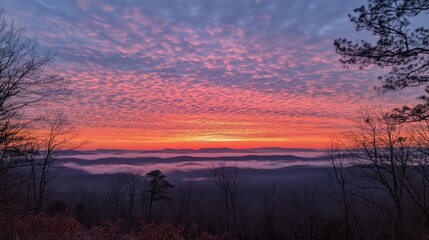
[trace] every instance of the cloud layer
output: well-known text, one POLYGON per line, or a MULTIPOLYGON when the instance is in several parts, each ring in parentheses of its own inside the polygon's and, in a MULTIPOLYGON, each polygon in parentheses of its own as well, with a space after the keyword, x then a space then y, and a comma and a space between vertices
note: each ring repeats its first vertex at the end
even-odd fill
POLYGON ((43 47, 57 51, 57 60, 51 69, 69 78, 73 96, 55 107, 63 110, 75 121, 82 137, 91 141, 88 147, 146 148, 226 146, 323 146, 327 137, 351 127, 350 120, 359 107, 370 105, 383 105, 396 106, 412 99, 398 94, 380 96, 371 89, 376 83, 378 69, 357 70, 344 68, 339 64, 332 45, 333 39, 340 37, 358 38, 347 16, 361 1, 301 1, 265 0, 204 1, 191 0, 187 1, 89 1, 24 0, 20 1, 0 1, 4 7, 8 18, 27 27, 29 34, 38 36, 43 47))

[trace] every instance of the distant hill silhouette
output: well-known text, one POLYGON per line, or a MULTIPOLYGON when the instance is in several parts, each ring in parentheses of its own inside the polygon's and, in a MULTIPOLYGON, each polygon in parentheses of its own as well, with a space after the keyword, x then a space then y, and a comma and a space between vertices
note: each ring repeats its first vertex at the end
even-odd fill
POLYGON ((300 157, 292 155, 247 155, 243 156, 233 156, 211 157, 204 157, 182 156, 173 157, 169 158, 149 157, 125 158, 115 157, 103 158, 92 160, 88 160, 77 158, 63 158, 58 160, 63 163, 70 162, 81 165, 85 165, 110 164, 126 164, 135 165, 151 163, 171 163, 178 162, 209 161, 251 161, 249 160, 258 161, 309 161, 322 160, 326 158, 322 156, 320 157, 300 157))
POLYGON ((277 152, 320 152, 320 149, 302 148, 291 148, 269 147, 263 147, 259 148, 247 148, 243 149, 225 148, 211 148, 189 149, 175 149, 169 148, 158 150, 137 150, 115 149, 107 149, 85 150, 74 150, 66 151, 62 152, 62 155, 84 155, 107 154, 113 154, 136 153, 144 154, 157 153, 182 154, 203 153, 250 153, 277 152))

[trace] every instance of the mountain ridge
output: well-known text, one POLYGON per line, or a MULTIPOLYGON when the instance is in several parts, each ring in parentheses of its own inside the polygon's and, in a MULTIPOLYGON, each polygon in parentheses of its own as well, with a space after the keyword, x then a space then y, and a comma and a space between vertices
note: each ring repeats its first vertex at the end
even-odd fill
POLYGON ((305 148, 292 148, 270 147, 261 147, 257 148, 245 148, 241 149, 233 148, 203 148, 195 149, 181 148, 183 149, 166 148, 158 150, 139 150, 117 149, 106 149, 84 150, 73 150, 63 151, 61 155, 92 155, 105 153, 108 154, 138 153, 143 154, 163 153, 170 154, 181 154, 204 153, 249 153, 274 152, 318 152, 322 151, 321 149, 305 148))

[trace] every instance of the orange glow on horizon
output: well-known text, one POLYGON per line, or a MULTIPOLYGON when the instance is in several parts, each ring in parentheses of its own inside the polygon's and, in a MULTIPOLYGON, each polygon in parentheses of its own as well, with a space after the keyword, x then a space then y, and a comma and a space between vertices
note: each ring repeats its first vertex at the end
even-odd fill
POLYGON ((144 142, 135 143, 137 142, 127 142, 115 143, 99 141, 90 141, 79 149, 85 150, 106 149, 115 149, 138 150, 158 150, 167 148, 182 149, 217 148, 229 148, 240 149, 251 148, 270 147, 293 148, 310 148, 321 149, 326 147, 327 139, 320 139, 322 140, 297 141, 292 143, 285 141, 267 141, 263 142, 259 141, 248 141, 224 142, 220 141, 214 142, 144 142))
MULTIPOLYGON (((216 129, 210 131, 219 133, 207 135, 197 136, 194 133, 202 131, 197 129, 192 129, 188 130, 188 135, 165 136, 162 132, 152 131, 147 132, 140 135, 138 130, 128 129, 103 129, 99 128, 80 132, 79 137, 75 142, 87 142, 80 149, 84 150, 105 149, 153 150, 157 150, 167 148, 186 149, 213 148, 232 148, 239 149, 248 148, 271 147, 294 148, 315 148, 317 149, 324 148, 329 140, 323 131, 320 134, 311 136, 316 131, 306 132, 306 137, 303 131, 297 135, 290 137, 275 136, 272 132, 262 132, 257 136, 251 132, 242 132, 236 136, 228 136, 227 130, 224 134, 219 134, 220 130, 216 129), (266 137, 266 135, 274 135, 271 137, 266 137)), ((279 129, 273 129, 273 131, 282 131, 280 127, 279 129)), ((279 135, 284 134, 284 130, 279 135)))
MULTIPOLYGON (((91 10, 78 4, 71 9, 77 10, 74 24, 63 14, 54 17, 49 15, 53 11, 43 11, 48 15, 13 12, 17 22, 35 31, 30 33, 39 36, 42 46, 58 52, 57 62, 48 68, 68 80, 67 88, 73 93, 43 109, 63 112, 73 124, 81 142, 88 142, 81 149, 114 148, 133 149, 190 148, 228 147, 233 148, 271 147, 308 148, 324 148, 329 141, 329 137, 350 129, 355 113, 363 106, 382 106, 388 110, 412 101, 415 94, 378 95, 373 89, 380 71, 376 66, 359 72, 343 68, 331 44, 336 31, 327 34, 328 29, 321 25, 311 30, 305 24, 290 31, 284 8, 272 9, 279 15, 258 15, 252 22, 247 15, 243 24, 234 24, 240 21, 214 23, 209 16, 196 21, 181 21, 182 14, 175 16, 157 12, 163 8, 155 8, 143 13, 144 6, 126 6, 123 12, 103 12, 103 4, 87 2, 99 11, 82 14, 91 10)), ((11 5, 20 1, 10 1, 11 5)))

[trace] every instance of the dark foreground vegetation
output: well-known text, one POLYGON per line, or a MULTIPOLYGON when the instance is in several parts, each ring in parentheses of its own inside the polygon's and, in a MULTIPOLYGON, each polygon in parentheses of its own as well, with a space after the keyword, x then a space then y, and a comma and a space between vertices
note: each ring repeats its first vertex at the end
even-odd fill
POLYGON ((121 220, 113 221, 105 221, 95 226, 89 227, 76 220, 73 214, 52 215, 42 214, 31 214, 33 215, 16 216, 12 217, 8 216, 2 216, 1 222, 2 226, 2 239, 38 239, 43 240, 66 239, 86 239, 90 240, 109 239, 124 239, 159 240, 170 239, 175 240, 186 239, 195 240, 199 239, 204 240, 211 240, 230 239, 227 237, 218 237, 211 234, 195 225, 187 226, 174 226, 168 223, 153 224, 137 224, 131 228, 121 220))
MULTIPOLYGON (((61 174, 70 174, 76 177, 86 178, 85 182, 67 183, 67 188, 62 187, 63 180, 54 181, 45 196, 44 207, 37 213, 25 190, 16 195, 2 216, 1 234, 7 239, 13 237, 21 239, 52 239, 60 237, 64 239, 173 239, 230 239, 427 239, 428 227, 424 208, 427 204, 427 178, 423 175, 428 168, 413 161, 424 160, 418 148, 387 148, 381 145, 367 149, 372 155, 376 149, 379 164, 369 162, 364 153, 352 147, 336 148, 342 141, 336 141, 328 154, 334 167, 295 166, 282 170, 282 178, 274 176, 277 170, 251 170, 224 166, 225 162, 218 162, 205 171, 206 180, 184 179, 171 182, 158 171, 146 173, 132 171, 114 174, 94 175, 63 170, 61 174), (348 165, 352 160, 354 165, 348 165), (91 185, 95 180, 97 185, 91 185)), ((386 136, 380 133, 377 143, 386 136)), ((65 178, 60 174, 57 179, 65 178)))

